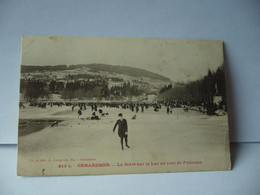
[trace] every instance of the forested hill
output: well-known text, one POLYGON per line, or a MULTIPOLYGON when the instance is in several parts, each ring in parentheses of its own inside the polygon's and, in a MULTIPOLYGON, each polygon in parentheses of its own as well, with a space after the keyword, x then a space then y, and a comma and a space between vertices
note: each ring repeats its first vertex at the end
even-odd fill
POLYGON ((71 70, 81 68, 87 68, 89 72, 93 72, 93 73, 102 71, 104 72, 120 74, 124 74, 133 77, 148 77, 148 78, 160 80, 168 82, 170 81, 170 79, 159 74, 148 71, 143 69, 130 67, 128 66, 113 65, 101 64, 80 64, 78 65, 64 65, 44 66, 39 66, 21 65, 21 73, 28 73, 38 71, 54 71, 71 70))

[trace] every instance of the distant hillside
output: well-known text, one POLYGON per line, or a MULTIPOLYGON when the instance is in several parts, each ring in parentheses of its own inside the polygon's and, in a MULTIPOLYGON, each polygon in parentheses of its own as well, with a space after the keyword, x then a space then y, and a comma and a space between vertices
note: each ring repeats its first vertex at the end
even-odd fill
POLYGON ((123 74, 133 77, 147 77, 153 79, 161 80, 167 82, 171 81, 170 80, 170 79, 159 74, 148 71, 143 69, 117 65, 97 64, 82 64, 78 65, 68 65, 70 66, 65 65, 45 66, 32 66, 22 65, 21 68, 21 73, 28 73, 38 71, 52 71, 71 70, 81 68, 88 68, 88 71, 93 73, 102 71, 110 73, 123 74))
POLYGON ((67 65, 59 65, 49 66, 51 65, 43 66, 25 65, 21 65, 21 73, 28 73, 38 71, 52 71, 65 70, 69 69, 67 67, 67 65))

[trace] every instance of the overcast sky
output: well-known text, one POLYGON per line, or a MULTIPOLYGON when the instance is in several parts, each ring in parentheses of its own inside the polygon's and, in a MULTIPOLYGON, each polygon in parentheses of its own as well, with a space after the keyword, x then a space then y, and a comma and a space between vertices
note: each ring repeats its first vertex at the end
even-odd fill
POLYGON ((98 63, 136 67, 160 74, 167 77, 176 82, 185 82, 195 80, 201 78, 207 74, 208 69, 215 71, 217 67, 223 64, 223 48, 222 41, 217 41, 173 39, 130 38, 71 37, 36 36, 23 36, 22 43, 22 65, 62 65, 85 64, 98 63))

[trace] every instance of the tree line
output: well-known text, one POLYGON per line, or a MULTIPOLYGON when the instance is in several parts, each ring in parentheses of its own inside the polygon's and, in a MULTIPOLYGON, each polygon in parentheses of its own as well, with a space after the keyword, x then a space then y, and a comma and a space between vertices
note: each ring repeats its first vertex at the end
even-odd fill
POLYGON ((142 94, 143 90, 136 85, 132 85, 128 82, 123 82, 119 85, 114 85, 116 86, 109 87, 108 79, 101 79, 99 78, 94 80, 74 81, 66 82, 53 80, 49 82, 42 80, 38 80, 30 79, 26 80, 21 78, 20 85, 20 93, 22 93, 27 101, 35 101, 38 99, 50 99, 51 94, 60 94, 62 99, 67 99, 71 100, 77 98, 81 99, 82 98, 101 98, 112 99, 110 98, 120 99, 121 97, 134 96, 138 96, 142 94))
POLYGON ((202 106, 207 109, 207 114, 213 114, 216 109, 222 109, 226 110, 226 98, 225 77, 223 65, 217 69, 217 70, 213 72, 209 69, 207 75, 200 79, 187 83, 175 83, 174 88, 171 84, 164 87, 160 90, 158 99, 161 101, 168 102, 174 101, 177 102, 181 102, 184 104, 194 106, 202 106), (214 96, 220 96, 222 100, 217 106, 214 102, 214 96))

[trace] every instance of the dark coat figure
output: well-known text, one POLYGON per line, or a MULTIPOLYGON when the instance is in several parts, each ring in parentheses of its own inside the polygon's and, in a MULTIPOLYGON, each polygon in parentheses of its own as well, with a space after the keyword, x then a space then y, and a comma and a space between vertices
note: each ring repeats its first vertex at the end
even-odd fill
POLYGON ((104 112, 102 111, 104 110, 100 109, 97 111, 101 114, 104 112))
POLYGON ((95 114, 97 113, 93 112, 91 118, 91 120, 99 120, 100 118, 95 114))
POLYGON ((120 113, 118 116, 121 118, 119 119, 118 119, 113 129, 113 131, 114 133, 116 128, 118 125, 118 134, 120 138, 122 150, 124 150, 123 144, 123 140, 125 137, 125 141, 126 147, 130 148, 130 146, 128 146, 128 129, 127 120, 122 117, 124 116, 120 113))
POLYGON ((137 105, 136 105, 136 112, 137 114, 139 110, 139 106, 137 105))
POLYGON ((82 112, 79 108, 78 113, 78 120, 79 118, 82 114, 82 112))
POLYGON ((131 109, 133 113, 134 111, 134 105, 131 105, 131 109))

